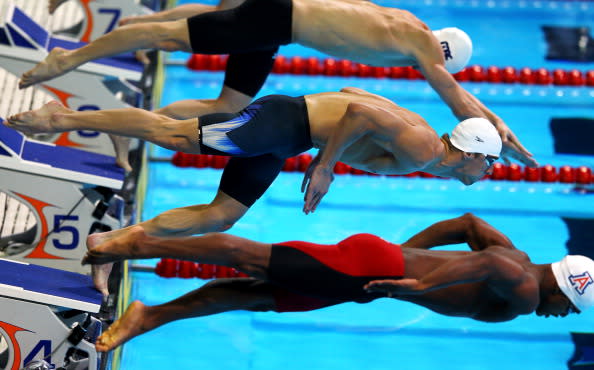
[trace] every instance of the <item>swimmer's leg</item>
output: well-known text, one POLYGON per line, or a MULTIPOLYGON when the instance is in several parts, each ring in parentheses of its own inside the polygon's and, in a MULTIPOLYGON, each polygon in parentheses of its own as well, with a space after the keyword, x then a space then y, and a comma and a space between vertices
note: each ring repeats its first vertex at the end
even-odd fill
POLYGON ((32 69, 22 75, 19 85, 21 89, 62 75, 91 60, 108 57, 126 52, 142 49, 150 49, 154 48, 167 51, 182 51, 191 52, 186 19, 176 21, 133 24, 117 28, 113 31, 102 36, 90 43, 78 49, 70 50, 55 47, 46 58, 32 69))
POLYGON ((93 111, 73 111, 60 106, 58 102, 52 101, 39 109, 19 114, 9 117, 6 124, 10 127, 26 133, 31 132, 61 132, 77 130, 90 130, 104 132, 110 134, 142 139, 173 150, 185 151, 189 153, 200 153, 198 141, 198 119, 177 120, 145 110, 136 108, 129 108, 93 111))
POLYGON ((246 107, 252 101, 253 97, 225 85, 222 89, 218 99, 188 99, 174 102, 168 105, 155 110, 153 112, 172 118, 180 120, 188 119, 214 113, 234 113, 239 111, 246 107))
MULTIPOLYGON (((40 108, 36 110, 18 114, 8 118, 9 119, 3 123, 8 126, 28 134, 48 132, 58 132, 54 120, 54 115, 58 113, 67 115, 76 112, 63 106, 58 101, 51 101, 40 108)), ((128 160, 129 142, 128 138, 118 136, 110 135, 116 154, 116 163, 121 167, 128 172, 132 170, 128 160)))
POLYGON ((202 236, 197 236, 182 238, 164 238, 147 235, 139 225, 131 228, 128 233, 104 241, 100 236, 91 235, 88 239, 89 250, 82 262, 93 264, 104 264, 126 259, 171 258, 186 260, 234 268, 251 276, 265 279, 271 252, 271 245, 224 233, 208 233, 202 236))
POLYGON ((238 112, 247 106, 261 89, 273 67, 277 48, 266 50, 260 50, 246 53, 232 54, 228 57, 225 73, 224 85, 218 98, 205 100, 184 100, 175 102, 154 112, 176 119, 188 119, 214 113, 233 113, 238 112))
POLYGON ((38 133, 47 133, 62 132, 53 126, 53 114, 60 113, 68 114, 75 111, 65 107, 57 101, 50 101, 38 109, 21 113, 8 117, 3 123, 7 126, 22 132, 28 135, 38 133))
POLYGON ((79 49, 69 51, 59 48, 54 48, 45 60, 29 71, 23 74, 19 83, 21 89, 59 76, 91 60, 115 55, 125 52, 151 48, 167 51, 181 51, 212 54, 229 54, 272 49, 291 42, 292 36, 292 6, 290 1, 272 1, 252 0, 247 1, 236 8, 205 13, 186 19, 164 22, 155 22, 131 24, 120 27, 79 49))
MULTIPOLYGON (((153 218, 133 226, 107 232, 92 234, 87 239, 87 249, 92 250, 116 239, 124 240, 139 227, 148 235, 172 237, 180 237, 210 232, 223 231, 227 230, 246 213, 250 208, 219 190, 213 201, 209 204, 197 205, 169 210, 153 218)), ((106 263, 99 265, 93 265, 92 274, 95 287, 105 295, 108 295, 108 280, 113 263, 106 263)), ((128 255, 128 251, 122 254, 128 255)))
POLYGON ((206 316, 234 310, 263 311, 269 311, 275 309, 275 301, 273 295, 273 288, 269 282, 247 278, 235 278, 233 279, 217 279, 209 282, 200 288, 165 304, 154 306, 146 306, 138 300, 132 303, 122 317, 112 324, 108 330, 99 337, 96 343, 96 350, 102 352, 109 351, 131 339, 172 321, 182 319, 206 316))
POLYGON ((246 0, 220 0, 219 4, 215 6, 203 4, 183 4, 171 9, 168 9, 150 14, 126 17, 120 20, 119 25, 147 22, 160 22, 177 20, 209 12, 234 8, 244 2, 246 0))
MULTIPOLYGON (((221 175, 221 182, 217 194, 212 202, 208 204, 179 208, 162 213, 154 218, 138 224, 147 235, 177 237, 227 230, 231 228, 265 192, 281 170, 285 160, 270 155, 245 158, 232 157, 221 175)), ((90 235, 87 240, 87 246, 89 250, 99 248, 104 244, 116 239, 125 241, 131 233, 136 232, 132 226, 122 229, 99 234, 90 235)), ((101 261, 105 264, 95 265, 93 272, 93 278, 96 288, 105 293, 107 289, 107 281, 113 263, 101 261)), ((115 260, 125 258, 133 252, 124 250, 116 251, 102 251, 116 256, 115 260)), ((253 271, 246 267, 237 266, 246 272, 253 271)))

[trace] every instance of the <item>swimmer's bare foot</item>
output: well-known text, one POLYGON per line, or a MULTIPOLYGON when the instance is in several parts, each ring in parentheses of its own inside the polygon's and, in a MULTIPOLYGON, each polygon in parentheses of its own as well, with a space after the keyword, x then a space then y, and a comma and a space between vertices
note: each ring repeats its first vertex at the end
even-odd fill
POLYGON ((32 69, 23 74, 19 82, 19 88, 22 89, 47 80, 57 77, 66 73, 74 68, 68 60, 68 56, 70 51, 59 47, 55 47, 50 52, 45 59, 45 60, 39 63, 32 69))
POLYGON ((147 326, 146 314, 149 308, 139 301, 133 301, 122 316, 111 325, 97 340, 95 346, 96 350, 100 352, 105 352, 109 351, 131 339, 154 328, 147 326))
POLYGON ((49 14, 53 14, 58 7, 63 3, 67 1, 68 0, 49 0, 48 4, 48 8, 49 14))
POLYGON ((83 264, 87 264, 100 265, 132 258, 142 258, 146 257, 140 248, 140 244, 147 236, 142 226, 134 225, 124 229, 101 233, 90 234, 87 238, 87 243, 88 251, 82 261, 83 264))
POLYGON ((113 135, 109 135, 110 138, 114 146, 116 157, 116 164, 120 167, 124 169, 126 173, 132 172, 132 168, 129 162, 129 152, 130 138, 119 136, 113 135))
POLYGON ((42 133, 51 133, 63 131, 54 121, 53 115, 57 113, 71 113, 70 109, 66 108, 60 103, 54 100, 47 103, 38 109, 17 114, 9 117, 5 123, 7 126, 27 134, 42 133))
MULTIPOLYGON (((95 288, 101 292, 105 296, 109 295, 108 286, 108 280, 114 263, 100 262, 96 262, 101 264, 91 266, 92 272, 92 276, 95 288)), ((88 254, 103 244, 109 243, 110 240, 117 238, 120 234, 124 233, 126 229, 121 229, 108 232, 91 234, 87 238, 87 246, 88 250, 87 255, 82 259, 82 264, 93 264, 88 258, 88 254)), ((111 262, 119 260, 121 259, 114 256, 111 260, 111 262)))
POLYGON ((97 290, 108 296, 108 280, 113 266, 113 262, 131 258, 138 258, 153 257, 141 252, 140 244, 147 236, 142 226, 136 225, 125 228, 108 232, 91 234, 87 238, 87 253, 83 259, 81 264, 92 264, 92 275, 94 284, 97 290))

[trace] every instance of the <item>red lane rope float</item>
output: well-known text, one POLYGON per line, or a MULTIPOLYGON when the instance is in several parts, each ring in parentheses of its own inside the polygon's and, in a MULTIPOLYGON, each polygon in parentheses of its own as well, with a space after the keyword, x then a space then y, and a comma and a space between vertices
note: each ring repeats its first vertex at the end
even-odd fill
MULTIPOLYGON (((537 168, 523 167, 515 163, 508 166, 498 162, 493 165, 492 175, 485 175, 485 179, 500 181, 519 181, 552 183, 557 182, 561 183, 586 185, 594 183, 594 175, 592 169, 586 166, 572 167, 568 165, 557 167, 548 164, 537 168)), ((230 157, 211 155, 199 155, 176 152, 172 158, 172 163, 178 167, 212 168, 223 169, 227 163, 230 157)), ((286 159, 282 172, 305 172, 313 158, 311 154, 306 153, 286 159)), ((378 176, 378 175, 353 168, 345 163, 339 162, 334 166, 334 173, 338 175, 348 174, 378 176)), ((392 177, 413 177, 436 178, 436 176, 422 172, 415 172, 407 175, 388 175, 392 177)))
MULTIPOLYGON (((584 72, 577 70, 564 70, 560 69, 548 70, 544 68, 532 69, 527 67, 518 69, 509 66, 505 67, 472 65, 455 74, 454 77, 461 82, 484 82, 510 84, 573 86, 594 86, 594 70, 584 72)), ((332 58, 320 59, 313 57, 304 58, 297 56, 289 58, 282 56, 277 56, 273 68, 273 73, 301 75, 315 75, 357 77, 402 79, 416 80, 425 78, 420 72, 410 67, 374 67, 345 60, 340 60, 332 58)), ((187 68, 194 70, 217 71, 225 70, 227 57, 223 55, 215 55, 193 54, 187 62, 187 68)))
POLYGON ((158 276, 169 278, 177 277, 180 278, 199 278, 203 279, 220 278, 241 277, 245 277, 249 276, 233 268, 209 264, 195 263, 195 262, 166 258, 162 258, 157 264, 154 271, 158 276))

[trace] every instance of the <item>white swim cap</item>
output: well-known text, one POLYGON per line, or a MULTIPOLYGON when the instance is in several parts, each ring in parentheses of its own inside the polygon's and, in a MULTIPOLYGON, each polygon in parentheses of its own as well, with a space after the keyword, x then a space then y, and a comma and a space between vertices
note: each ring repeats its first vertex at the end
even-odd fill
POLYGON ((560 261, 551 264, 552 271, 561 290, 578 309, 582 311, 594 305, 594 281, 592 277, 594 274, 594 261, 587 257, 579 255, 568 255, 560 261))
POLYGON ((473 49, 470 37, 463 31, 454 27, 450 27, 433 31, 433 33, 440 43, 444 54, 445 62, 445 66, 448 71, 453 74, 462 70, 468 63, 471 57, 473 49))
POLYGON ((478 153, 491 156, 499 157, 502 147, 502 142, 499 134, 491 122, 484 118, 469 118, 459 123, 454 129, 450 137, 451 143, 457 148, 465 152, 472 153, 478 153))

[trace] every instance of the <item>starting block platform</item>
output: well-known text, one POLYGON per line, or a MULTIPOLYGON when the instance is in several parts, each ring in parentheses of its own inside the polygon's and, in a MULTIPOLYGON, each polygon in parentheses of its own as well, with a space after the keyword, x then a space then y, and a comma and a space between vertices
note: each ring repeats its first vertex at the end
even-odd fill
MULTIPOLYGON (((31 172, 38 175, 58 178, 117 189, 122 188, 124 175, 123 169, 115 165, 112 157, 48 143, 27 138, 21 133, 2 125, 0 127, 0 167, 13 170, 31 172)), ((4 123, 4 119, 0 118, 0 123, 4 123)))
MULTIPOLYGON (((107 231, 120 228, 122 221, 120 214, 124 201, 113 193, 123 187, 124 171, 115 165, 112 157, 29 139, 20 133, 0 124, 0 193, 5 193, 7 201, 20 203, 33 214, 34 226, 20 227, 1 227, 2 230, 21 230, 21 232, 0 236, 0 253, 7 258, 86 274, 90 273, 90 266, 81 266, 80 261, 86 252, 86 237, 96 231, 107 231)), ((4 223, 19 221, 18 215, 1 215, 4 223)))
POLYGON ((94 288, 92 280, 89 276, 62 270, 0 258, 0 296, 36 302, 48 305, 74 309, 98 314, 102 300, 102 294, 94 288))
POLYGON ((99 361, 93 344, 101 331, 101 322, 88 313, 98 313, 102 302, 102 296, 93 286, 91 279, 87 276, 61 270, 0 259, 0 359, 4 369, 40 369, 44 367, 33 367, 39 364, 46 364, 47 368, 95 370, 99 368, 99 361))

